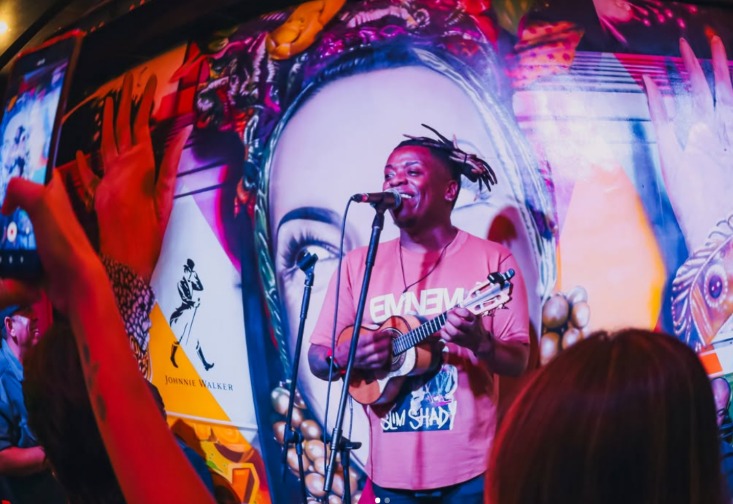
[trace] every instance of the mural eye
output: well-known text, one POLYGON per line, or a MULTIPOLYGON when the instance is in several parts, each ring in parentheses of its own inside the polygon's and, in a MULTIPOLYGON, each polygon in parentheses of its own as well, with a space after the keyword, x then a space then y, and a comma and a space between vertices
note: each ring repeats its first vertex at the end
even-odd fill
POLYGON ((719 298, 722 291, 722 279, 718 275, 714 275, 709 279, 708 290, 709 295, 714 299, 719 298))
POLYGON ((705 296, 708 303, 712 306, 717 306, 726 298, 727 290, 727 277, 724 268, 719 264, 713 264, 705 274, 705 296))
POLYGON ((338 257, 338 245, 330 243, 322 239, 313 233, 310 229, 305 228, 299 230, 296 234, 290 237, 282 251, 278 253, 278 269, 282 272, 283 276, 294 274, 298 270, 297 263, 299 257, 305 252, 317 255, 320 263, 338 257))

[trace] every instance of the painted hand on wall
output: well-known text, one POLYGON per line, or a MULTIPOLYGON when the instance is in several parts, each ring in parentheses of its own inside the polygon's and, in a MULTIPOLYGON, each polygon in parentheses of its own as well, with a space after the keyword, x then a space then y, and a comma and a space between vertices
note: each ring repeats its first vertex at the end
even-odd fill
POLYGON ((716 36, 711 41, 713 67, 715 80, 714 95, 711 91, 701 66, 688 43, 681 38, 680 47, 684 66, 689 76, 691 111, 688 124, 682 124, 668 113, 661 92, 656 84, 648 74, 643 77, 648 100, 650 113, 656 134, 662 174, 670 202, 691 253, 703 245, 708 235, 717 222, 727 218, 733 210, 733 152, 733 91, 725 48, 720 38, 716 36), (683 138, 678 138, 679 126, 683 126, 683 138))
POLYGON ((124 76, 117 114, 114 113, 114 101, 110 96, 105 99, 102 121, 101 144, 101 158, 104 176, 100 178, 93 173, 83 153, 78 150, 76 157, 80 178, 86 192, 93 194, 93 204, 99 226, 100 252, 117 261, 130 267, 145 280, 149 281, 159 257, 163 239, 171 211, 177 170, 183 146, 191 131, 190 127, 185 128, 175 134, 167 146, 158 171, 156 166, 149 126, 157 81, 154 75, 148 79, 134 121, 132 115, 132 99, 133 77, 129 73, 124 76))

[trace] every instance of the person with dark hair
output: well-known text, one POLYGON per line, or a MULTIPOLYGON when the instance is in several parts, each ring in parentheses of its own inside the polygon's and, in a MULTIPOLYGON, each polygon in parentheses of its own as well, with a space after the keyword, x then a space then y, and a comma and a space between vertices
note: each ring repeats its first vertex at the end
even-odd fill
POLYGON ((23 390, 28 411, 28 422, 43 446, 54 473, 66 491, 70 504, 95 503, 115 504, 125 502, 101 437, 87 393, 84 377, 74 337, 68 324, 55 321, 38 344, 28 355, 23 390))
MULTIPOLYGON (((366 302, 363 326, 377 326, 393 318, 414 313, 429 320, 437 316, 445 322, 430 339, 435 367, 423 376, 409 377, 394 400, 365 407, 370 426, 370 453, 366 468, 376 496, 384 502, 415 502, 476 503, 483 501, 483 476, 495 426, 499 375, 520 375, 528 362, 529 322, 526 289, 516 261, 508 248, 461 231, 450 222, 462 175, 489 188, 498 182, 492 169, 482 160, 457 148, 456 144, 429 127, 437 137, 409 137, 392 151, 384 168, 383 189, 398 191, 403 203, 391 211, 400 238, 380 244, 366 302), (484 317, 457 304, 467 296, 469 289, 492 274, 512 269, 516 272, 507 307, 484 317)), ((345 340, 331 348, 334 310, 338 304, 337 335, 353 323, 364 271, 366 246, 347 253, 341 275, 340 296, 336 299, 337 275, 333 276, 311 339, 308 357, 311 370, 318 378, 327 379, 331 365, 338 371, 346 365, 350 342, 345 340)), ((393 344, 390 330, 361 331, 353 369, 362 374, 381 373, 392 366, 393 344)))
MULTIPOLYGON (((29 423, 45 448, 47 456, 56 476, 66 490, 70 504, 104 503, 108 504, 121 503, 125 501, 101 437, 87 393, 83 372, 71 329, 67 323, 55 322, 39 343, 28 355, 25 380, 23 388, 27 406, 29 423)), ((195 452, 184 449, 180 440, 175 439, 210 492, 214 493, 213 482, 204 462, 195 452)), ((154 386, 148 382, 148 387, 163 417, 165 412, 160 394, 154 386)))
POLYGON ((22 385, 24 378, 24 363, 29 352, 39 339, 38 320, 31 306, 10 305, 0 312, 2 339, 0 351, 0 477, 0 496, 15 504, 30 503, 61 503, 65 501, 61 488, 50 473, 46 460, 46 455, 28 421, 28 415, 22 392, 22 385))
POLYGON ((716 417, 720 442, 721 470, 727 486, 728 495, 733 497, 733 447, 730 442, 731 430, 731 420, 729 412, 731 397, 731 387, 729 382, 723 377, 715 377, 711 382, 716 411, 716 417))
POLYGON ((695 503, 718 504, 725 502, 720 466, 715 407, 709 380, 697 356, 688 346, 671 336, 640 329, 628 329, 613 334, 598 332, 566 350, 535 374, 525 385, 505 416, 498 432, 487 475, 487 504, 587 504, 686 504, 695 503))

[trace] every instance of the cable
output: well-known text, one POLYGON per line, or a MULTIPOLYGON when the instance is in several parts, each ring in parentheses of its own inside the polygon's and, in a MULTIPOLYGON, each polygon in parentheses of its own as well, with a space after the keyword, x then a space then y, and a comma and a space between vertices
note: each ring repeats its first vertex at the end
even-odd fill
POLYGON ((338 318, 342 265, 344 254, 345 230, 348 213, 352 201, 349 198, 342 219, 340 243, 339 250, 339 258, 337 268, 337 275, 335 296, 334 313, 332 328, 331 343, 331 352, 334 357, 330 359, 327 392, 324 417, 324 425, 322 439, 324 446, 324 456, 327 460, 328 448, 328 444, 327 439, 329 427, 328 426, 328 415, 330 403, 331 389, 333 380, 336 340, 336 330, 338 318))

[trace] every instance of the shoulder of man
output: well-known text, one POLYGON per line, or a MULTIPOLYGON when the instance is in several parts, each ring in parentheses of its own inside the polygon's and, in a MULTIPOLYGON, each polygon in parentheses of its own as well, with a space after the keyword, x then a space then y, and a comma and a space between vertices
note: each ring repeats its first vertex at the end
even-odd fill
POLYGON ((504 245, 498 242, 485 238, 480 237, 461 229, 460 232, 465 233, 466 237, 466 245, 480 247, 496 253, 500 256, 502 260, 507 257, 512 256, 512 253, 510 249, 504 245))

